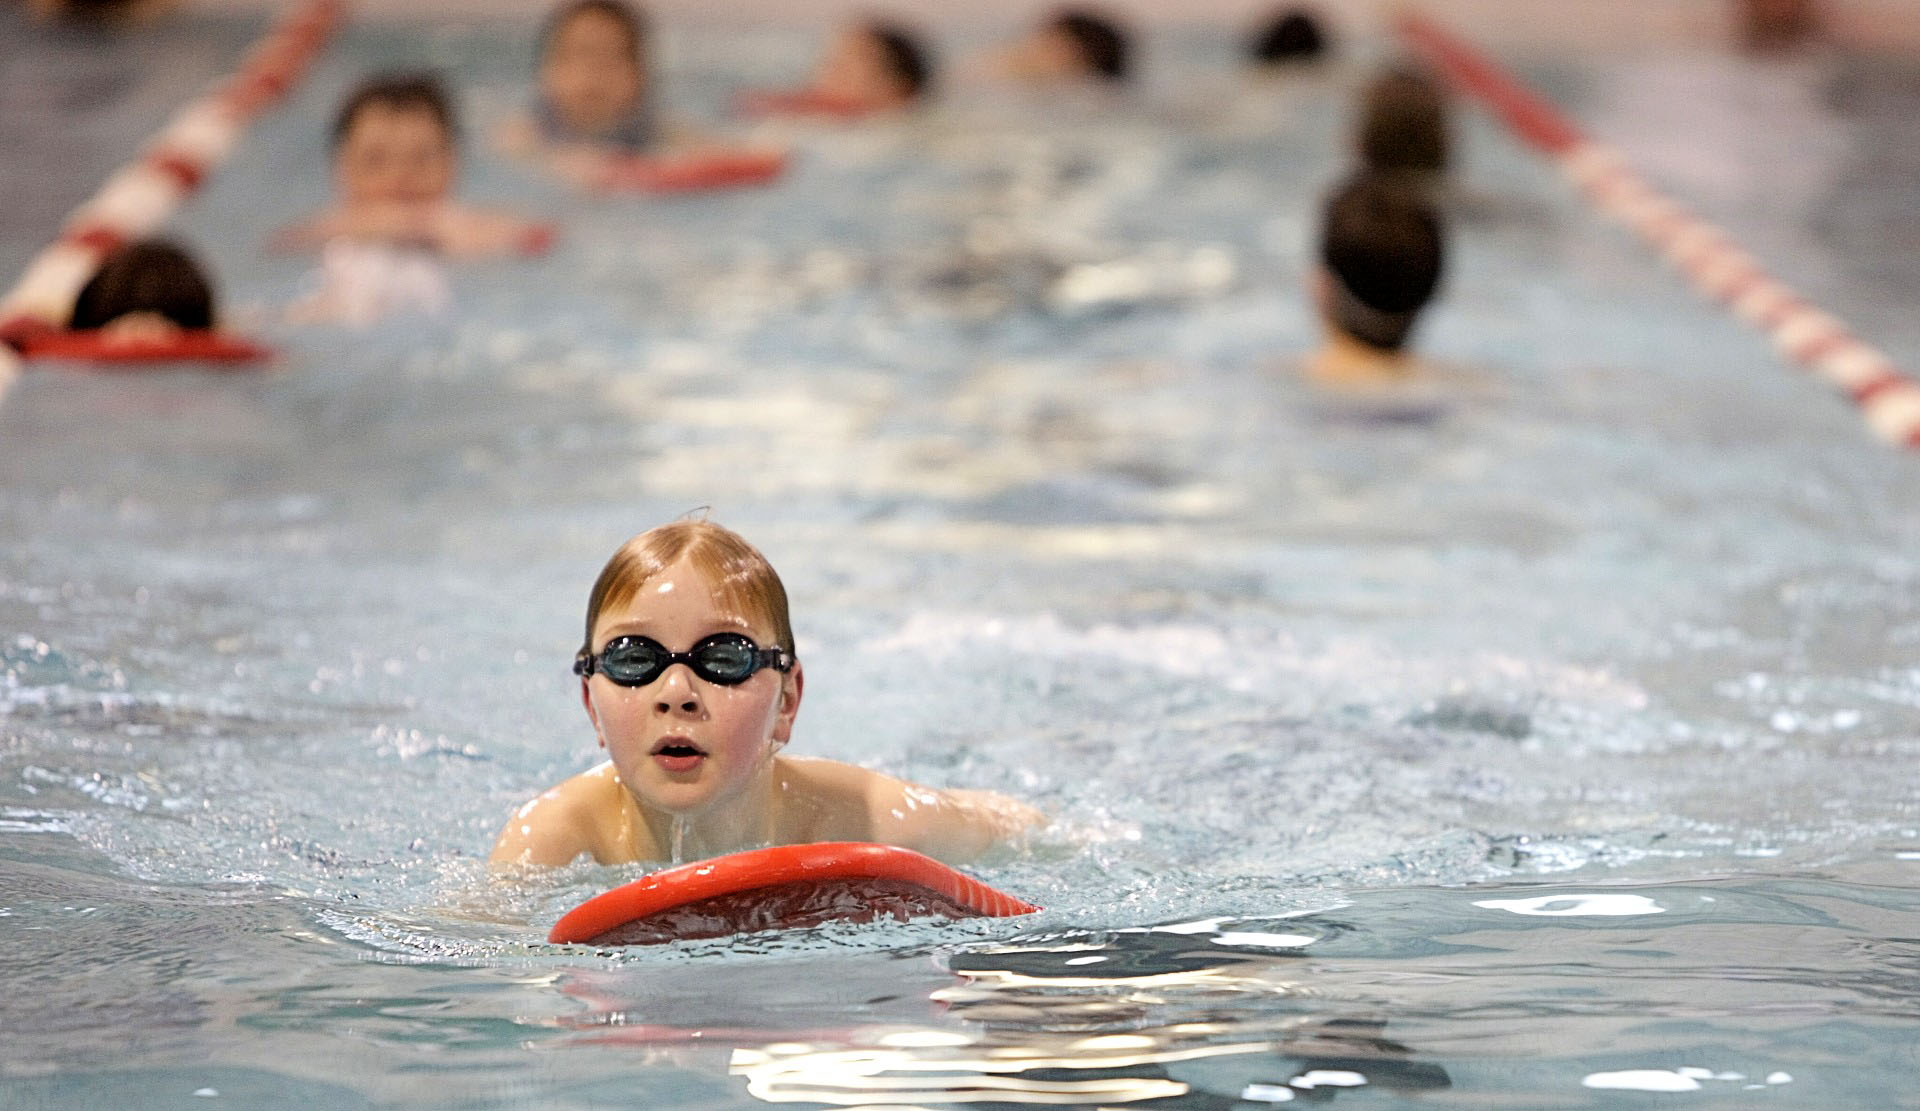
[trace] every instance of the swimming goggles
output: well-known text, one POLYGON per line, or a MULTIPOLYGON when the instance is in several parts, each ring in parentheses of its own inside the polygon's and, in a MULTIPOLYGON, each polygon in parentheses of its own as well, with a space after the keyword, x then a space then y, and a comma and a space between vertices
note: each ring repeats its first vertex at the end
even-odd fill
POLYGON ((584 650, 576 655, 572 671, 584 677, 599 673, 620 686, 639 687, 653 683, 673 664, 685 664, 699 677, 714 684, 733 685, 743 683, 760 669, 770 667, 784 673, 791 669, 795 660, 789 652, 779 647, 762 648, 749 638, 739 633, 718 633, 703 638, 686 652, 672 652, 651 638, 627 635, 611 639, 597 655, 584 650))

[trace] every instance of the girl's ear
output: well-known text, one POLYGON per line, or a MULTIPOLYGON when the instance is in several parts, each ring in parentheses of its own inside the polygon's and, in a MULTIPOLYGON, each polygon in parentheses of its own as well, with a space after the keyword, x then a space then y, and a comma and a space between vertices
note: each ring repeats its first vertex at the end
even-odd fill
POLYGON ((793 723, 801 702, 804 688, 804 674, 802 666, 796 661, 790 671, 782 676, 781 693, 772 735, 775 741, 784 744, 790 739, 793 723))
POLYGON ((594 728, 599 746, 604 749, 606 745, 604 734, 601 729, 596 710, 592 700, 588 677, 582 677, 580 681, 580 692, 582 704, 594 728))

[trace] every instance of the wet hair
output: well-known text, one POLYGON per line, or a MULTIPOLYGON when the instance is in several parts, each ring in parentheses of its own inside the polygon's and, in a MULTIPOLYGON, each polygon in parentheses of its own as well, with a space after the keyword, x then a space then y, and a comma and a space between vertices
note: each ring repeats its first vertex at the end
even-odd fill
POLYGON ((1310 11, 1296 8, 1277 15, 1255 32, 1249 43, 1249 52, 1254 62, 1266 66, 1315 61, 1322 57, 1327 48, 1327 37, 1319 22, 1310 11))
POLYGON ((1442 273, 1444 258, 1442 228, 1436 212, 1419 193, 1380 175, 1362 173, 1334 190, 1324 207, 1320 258, 1335 286, 1329 309, 1334 324, 1353 338, 1385 351, 1402 349, 1422 308, 1432 299, 1442 273))
POLYGON ((1443 91, 1430 77, 1412 68, 1398 67, 1385 71, 1372 82, 1364 93, 1357 144, 1363 166, 1374 171, 1435 174, 1444 172, 1449 162, 1450 142, 1447 105, 1443 91))
POLYGON ((591 590, 586 616, 584 651, 592 652, 594 628, 603 610, 628 604, 650 580, 683 557, 710 580, 720 601, 750 618, 763 620, 773 628, 776 646, 795 652, 786 593, 777 572, 760 552, 734 531, 706 520, 686 519, 660 526, 631 538, 609 559, 591 590))
POLYGON ((1087 9, 1071 8, 1058 12, 1048 24, 1048 29, 1062 33, 1070 38, 1090 71, 1109 81, 1125 81, 1129 72, 1129 41, 1126 33, 1118 23, 1103 14, 1087 9))
POLYGON ((621 0, 573 0, 551 11, 539 34, 536 56, 540 60, 544 60, 554 38, 564 26, 580 15, 590 13, 602 15, 614 21, 626 35, 634 65, 639 68, 649 39, 650 27, 647 17, 640 9, 621 0))
POLYGON ((73 330, 96 330, 129 313, 152 312, 187 330, 204 330, 214 327, 213 289, 201 266, 181 248, 163 240, 146 240, 127 244, 111 252, 76 297, 68 327, 73 330))
POLYGON ((914 35, 899 24, 877 20, 867 24, 865 30, 879 46, 888 72, 897 82, 909 99, 916 99, 924 93, 931 80, 931 63, 928 53, 914 35))
POLYGON ((434 117, 452 145, 457 144, 459 130, 450 99, 437 76, 422 72, 403 72, 377 75, 364 81, 349 94, 336 115, 331 134, 331 148, 337 152, 364 111, 377 105, 394 111, 425 111, 434 117))

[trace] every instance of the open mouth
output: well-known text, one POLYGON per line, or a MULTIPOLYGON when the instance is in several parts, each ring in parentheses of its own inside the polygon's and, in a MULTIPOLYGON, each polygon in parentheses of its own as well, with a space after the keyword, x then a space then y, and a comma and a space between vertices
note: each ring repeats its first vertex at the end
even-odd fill
POLYGON ((705 751, 686 738, 662 738, 653 748, 650 754, 657 757, 666 757, 672 759, 689 759, 707 756, 705 751))

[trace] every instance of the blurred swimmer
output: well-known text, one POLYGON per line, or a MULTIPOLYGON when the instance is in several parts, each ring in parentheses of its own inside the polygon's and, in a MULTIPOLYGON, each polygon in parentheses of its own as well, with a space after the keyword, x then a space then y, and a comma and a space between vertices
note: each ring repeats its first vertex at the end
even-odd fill
POLYGON ((998 59, 998 67, 1008 76, 1038 84, 1056 84, 1090 80, 1117 84, 1128 80, 1131 70, 1130 35, 1122 25, 1103 13, 1085 8, 1063 8, 1003 51, 998 59))
POLYGON ((743 95, 742 106, 748 113, 768 115, 827 115, 852 118, 905 108, 925 98, 932 80, 932 62, 919 37, 901 25, 877 19, 847 27, 836 37, 807 87, 789 92, 756 92, 743 95))
POLYGON ((173 337, 184 331, 208 331, 215 327, 214 292, 204 270, 189 254, 170 242, 155 239, 126 244, 110 253, 76 298, 67 327, 73 331, 95 331, 121 338, 155 339, 173 337))
POLYGON ((1276 14, 1259 27, 1248 43, 1248 53, 1255 66, 1275 70, 1291 65, 1316 62, 1324 58, 1328 48, 1327 37, 1317 17, 1307 8, 1291 8, 1276 14))
POLYGON ((554 174, 582 188, 654 191, 725 186, 777 176, 785 161, 780 152, 728 145, 667 124, 657 107, 649 58, 650 26, 641 11, 620 0, 574 0, 553 11, 539 39, 536 101, 531 113, 504 126, 497 143, 506 155, 536 159, 554 174))
POLYGON ((582 702, 609 760, 562 782, 516 810, 491 850, 492 865, 563 866, 585 853, 601 864, 702 858, 759 846, 841 840, 892 843, 951 862, 974 858, 1044 820, 1032 807, 989 791, 927 788, 832 760, 779 755, 791 736, 804 685, 781 581, 764 556, 738 535, 709 521, 678 521, 630 539, 606 564, 589 597, 585 642, 575 658, 582 702))
POLYGON ((445 91, 433 76, 422 74, 393 74, 369 79, 348 96, 336 118, 331 135, 336 206, 280 235, 283 246, 312 247, 339 241, 413 248, 459 257, 538 252, 550 243, 552 229, 508 214, 459 204, 452 197, 457 174, 457 123, 445 91))
POLYGON ((560 175, 584 182, 599 171, 610 154, 635 154, 658 145, 663 139, 652 93, 652 71, 649 63, 650 27, 641 11, 619 0, 574 0, 551 13, 539 38, 536 100, 530 113, 510 122, 500 134, 500 147, 510 155, 543 157, 560 175))
POLYGON ((110 250, 70 301, 57 296, 36 304, 24 305, 0 327, 0 341, 31 361, 93 364, 97 367, 127 370, 174 363, 226 364, 233 369, 262 365, 272 359, 272 351, 246 338, 228 332, 216 317, 214 288, 201 264, 179 246, 159 238, 131 242, 110 250))
POLYGON ((1324 206, 1319 270, 1314 278, 1314 294, 1325 331, 1324 344, 1305 364, 1308 378, 1321 386, 1362 388, 1406 381, 1421 369, 1405 348, 1420 314, 1436 292, 1443 269, 1444 247, 1441 223, 1435 211, 1419 194, 1383 177, 1363 173, 1334 190, 1324 206))
POLYGON ((1393 178, 1402 185, 1436 192, 1442 184, 1450 161, 1451 140, 1446 97, 1440 86, 1431 78, 1412 68, 1394 67, 1377 76, 1363 94, 1360 120, 1354 142, 1364 171, 1393 178))
POLYGON ((620 0, 576 0, 553 13, 541 37, 539 53, 538 96, 533 115, 543 141, 558 144, 578 143, 636 152, 654 144, 658 137, 650 90, 652 73, 647 60, 649 37, 645 16, 620 0))

